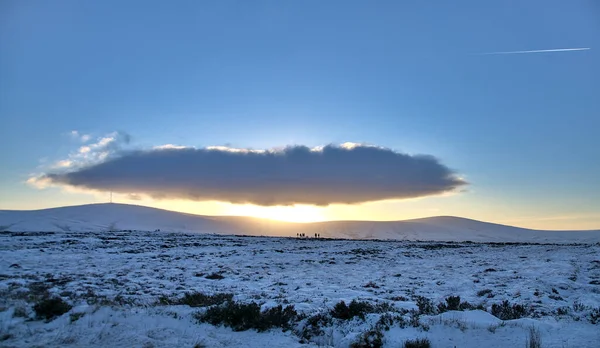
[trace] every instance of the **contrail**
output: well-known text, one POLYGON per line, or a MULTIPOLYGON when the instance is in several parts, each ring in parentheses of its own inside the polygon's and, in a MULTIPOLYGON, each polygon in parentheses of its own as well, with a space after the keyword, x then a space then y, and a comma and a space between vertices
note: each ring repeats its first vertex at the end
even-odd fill
POLYGON ((539 53, 564 52, 575 51, 580 51, 589 50, 592 48, 561 48, 559 49, 554 49, 536 50, 514 51, 493 52, 489 53, 482 53, 482 55, 495 55, 514 54, 518 54, 539 53))

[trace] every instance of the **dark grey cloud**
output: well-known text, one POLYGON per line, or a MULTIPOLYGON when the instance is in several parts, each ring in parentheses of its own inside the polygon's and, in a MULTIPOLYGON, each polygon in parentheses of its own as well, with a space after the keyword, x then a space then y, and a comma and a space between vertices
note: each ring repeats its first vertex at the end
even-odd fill
POLYGON ((291 146, 278 151, 234 151, 229 149, 209 148, 200 149, 164 147, 141 151, 132 151, 109 157, 105 161, 67 172, 47 174, 42 179, 51 183, 85 189, 147 195, 161 199, 175 198, 201 201, 212 200, 263 205, 279 205, 302 204, 326 205, 334 203, 356 203, 389 199, 403 199, 435 195, 454 190, 467 184, 456 173, 442 164, 434 157, 426 155, 409 155, 378 147, 357 145, 353 146, 340 146, 330 145, 317 150, 302 146, 291 146))

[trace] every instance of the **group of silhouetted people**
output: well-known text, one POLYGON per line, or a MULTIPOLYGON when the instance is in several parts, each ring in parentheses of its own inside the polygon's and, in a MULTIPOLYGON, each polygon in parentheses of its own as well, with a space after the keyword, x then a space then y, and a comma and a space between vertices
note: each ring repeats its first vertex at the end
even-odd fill
MULTIPOLYGON (((297 238, 309 238, 311 237, 307 237, 305 233, 297 233, 297 238)), ((315 239, 320 238, 321 238, 320 233, 315 233, 314 236, 315 239)))

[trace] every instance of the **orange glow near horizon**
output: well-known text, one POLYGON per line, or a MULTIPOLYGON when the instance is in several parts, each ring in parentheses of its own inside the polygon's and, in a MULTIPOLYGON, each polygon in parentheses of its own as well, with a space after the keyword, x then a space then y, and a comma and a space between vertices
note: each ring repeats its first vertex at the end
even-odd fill
POLYGON ((319 207, 306 205, 286 206, 279 206, 267 207, 251 205, 230 205, 226 215, 243 216, 247 216, 287 222, 297 222, 304 223, 324 221, 330 220, 325 216, 325 209, 319 207))
POLYGON ((544 230, 574 230, 597 229, 600 224, 600 214, 584 214, 566 215, 550 214, 546 215, 540 212, 520 212, 516 215, 513 211, 494 209, 493 205, 472 206, 469 202, 464 202, 447 197, 438 197, 425 200, 387 201, 367 203, 354 205, 344 205, 336 204, 324 207, 305 205, 264 207, 248 204, 235 204, 220 202, 160 201, 121 201, 122 203, 146 205, 163 209, 201 215, 236 216, 245 216, 280 221, 305 223, 325 221, 355 220, 372 221, 390 221, 414 219, 441 215, 463 217, 488 222, 504 224, 520 227, 544 230), (452 204, 448 207, 449 199, 453 199, 452 204))
MULTIPOLYGON (((509 205, 498 199, 477 196, 473 194, 467 195, 442 196, 408 200, 384 201, 351 205, 334 204, 326 207, 305 205, 268 207, 245 204, 235 204, 214 201, 200 202, 185 200, 156 200, 144 197, 139 200, 131 199, 129 195, 115 194, 113 198, 115 203, 133 204, 198 215, 217 216, 246 216, 281 221, 305 223, 309 222, 351 220, 385 221, 402 220, 444 215, 469 218, 482 221, 543 230, 600 230, 600 214, 592 209, 571 211, 552 206, 527 204, 527 202, 515 202, 509 205)), ((9 209, 26 210, 95 203, 105 203, 109 201, 109 194, 103 193, 88 194, 62 191, 57 188, 40 191, 34 191, 35 195, 12 198, 8 200, 0 198, 0 209, 9 209)))

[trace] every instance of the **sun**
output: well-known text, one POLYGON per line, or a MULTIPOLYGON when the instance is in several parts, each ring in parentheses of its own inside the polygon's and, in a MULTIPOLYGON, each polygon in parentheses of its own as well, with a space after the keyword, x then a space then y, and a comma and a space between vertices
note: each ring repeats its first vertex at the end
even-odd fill
POLYGON ((283 206, 278 206, 268 207, 252 205, 231 205, 227 212, 227 215, 246 216, 289 222, 299 222, 304 223, 324 221, 326 220, 323 209, 315 206, 305 205, 283 206))

